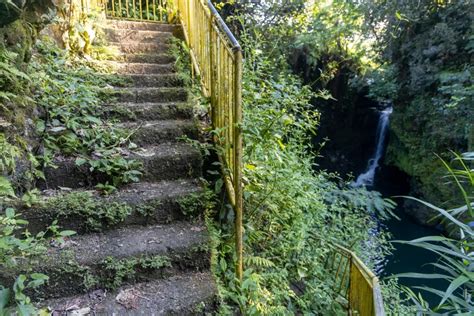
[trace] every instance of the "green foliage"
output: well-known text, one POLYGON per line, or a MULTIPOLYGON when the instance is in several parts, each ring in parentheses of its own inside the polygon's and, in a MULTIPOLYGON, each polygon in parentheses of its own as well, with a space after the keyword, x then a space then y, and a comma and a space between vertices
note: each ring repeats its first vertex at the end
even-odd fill
POLYGON ((102 201, 94 197, 91 192, 86 191, 84 192, 79 192, 64 194, 48 199, 45 204, 41 207, 42 212, 49 212, 60 219, 71 217, 80 221, 86 230, 99 231, 104 228, 118 224, 125 220, 132 212, 132 207, 124 203, 109 201, 102 201))
MULTIPOLYGON (((300 313, 331 315, 341 313, 343 309, 334 299, 331 276, 324 268, 324 259, 328 254, 331 244, 338 243, 356 251, 370 267, 374 265, 374 260, 390 250, 384 232, 377 237, 369 237, 369 230, 377 226, 372 217, 372 212, 378 211, 384 214, 393 208, 393 203, 363 189, 353 190, 346 185, 338 185, 334 176, 313 170, 315 157, 309 144, 318 124, 319 115, 309 104, 310 99, 317 96, 297 78, 288 72, 284 56, 275 59, 265 53, 265 36, 255 31, 255 35, 243 34, 241 40, 246 48, 243 86, 245 147, 244 151, 245 211, 244 236, 246 270, 242 284, 236 279, 232 268, 234 257, 232 226, 219 229, 211 226, 210 231, 218 250, 214 255, 213 269, 219 278, 220 292, 224 300, 238 306, 241 312, 250 315, 282 315, 300 313)), ((223 209, 219 217, 225 223, 233 220, 233 213, 223 209)), ((223 305, 222 313, 230 312, 233 307, 223 305)))
POLYGON ((175 58, 175 65, 177 72, 181 77, 184 81, 185 85, 189 87, 193 81, 192 73, 192 69, 193 65, 192 65, 189 53, 189 48, 183 40, 174 37, 170 39, 170 45, 169 54, 175 58))
POLYGON ((132 279, 138 271, 148 271, 158 270, 167 267, 171 267, 171 262, 169 258, 165 256, 158 256, 146 257, 142 258, 124 259, 117 260, 116 258, 109 257, 100 263, 102 270, 101 268, 102 279, 100 283, 105 285, 108 289, 115 289, 122 285, 125 280, 132 279))
MULTIPOLYGON (((472 36, 473 28, 470 15, 473 9, 471 1, 435 1, 425 0, 417 2, 407 1, 399 4, 391 3, 378 4, 366 2, 367 12, 371 12, 371 17, 367 19, 374 30, 378 30, 379 41, 384 58, 391 70, 390 80, 396 88, 392 96, 394 112, 391 118, 391 127, 393 134, 388 148, 387 157, 389 162, 415 178, 416 191, 420 192, 424 199, 437 203, 449 202, 452 193, 437 184, 439 177, 443 172, 443 167, 432 153, 440 154, 444 159, 449 157, 449 149, 461 152, 470 150, 474 141, 472 126, 474 95, 472 56, 473 40, 472 36)), ((374 92, 382 87, 374 79, 370 89, 374 92)))
POLYGON ((205 187, 203 192, 193 193, 186 196, 178 200, 178 203, 183 214, 191 218, 195 218, 203 214, 206 210, 215 208, 215 193, 211 190, 205 187))
POLYGON ((78 263, 72 258, 73 254, 72 253, 65 255, 65 260, 67 260, 67 264, 62 266, 56 273, 66 273, 79 279, 81 283, 80 286, 86 290, 92 289, 98 286, 111 290, 115 290, 127 282, 135 280, 142 274, 147 274, 155 272, 171 266, 171 260, 169 257, 157 255, 153 256, 140 257, 121 259, 109 257, 97 263, 96 267, 85 266, 78 263))
POLYGON ((316 2, 307 6, 304 18, 303 31, 296 36, 292 45, 295 54, 299 55, 304 59, 308 71, 315 70, 319 71, 317 77, 323 87, 342 72, 348 70, 354 75, 362 74, 368 69, 374 66, 374 52, 372 48, 372 41, 363 28, 364 16, 358 4, 353 1, 343 1, 335 0, 328 4, 323 1, 316 2))
POLYGON ((141 167, 139 162, 125 157, 124 152, 125 146, 134 147, 129 141, 131 135, 113 124, 101 118, 104 113, 100 105, 100 87, 107 84, 103 76, 97 76, 93 70, 79 62, 73 63, 66 58, 65 52, 54 48, 49 41, 38 45, 38 49, 41 53, 33 62, 34 76, 37 83, 36 92, 37 105, 45 110, 46 114, 44 118, 37 120, 37 131, 44 141, 45 149, 42 159, 44 164, 48 165, 53 162, 53 157, 59 154, 76 157, 76 165, 87 165, 90 170, 106 175, 110 182, 105 184, 115 187, 123 183, 138 181, 141 167))
POLYGON ((29 100, 31 103, 31 99, 21 97, 28 88, 29 83, 31 83, 31 79, 27 74, 22 71, 15 65, 17 54, 9 51, 0 46, 0 102, 1 110, 11 115, 12 106, 9 102, 14 102, 16 105, 25 106, 29 100))
MULTIPOLYGON (((34 236, 23 230, 23 226, 27 224, 27 221, 20 219, 12 208, 0 208, 4 212, 0 217, 0 265, 4 269, 10 269, 16 267, 19 261, 29 258, 31 260, 40 260, 47 248, 46 237, 46 232, 41 232, 34 236), (21 231, 23 231, 23 236, 19 237, 21 231)), ((3 314, 19 313, 19 315, 25 315, 36 314, 43 311, 37 310, 32 304, 30 298, 24 294, 24 290, 37 288, 45 283, 49 279, 46 275, 39 273, 19 274, 11 290, 0 284, 0 313, 3 314)), ((57 239, 61 243, 62 237, 72 235, 75 232, 64 231, 60 232, 54 225, 48 229, 54 236, 58 236, 57 239)))
POLYGON ((461 191, 465 199, 465 205, 451 209, 445 209, 415 198, 411 198, 434 210, 446 221, 456 228, 460 238, 456 239, 440 236, 429 236, 416 239, 408 242, 397 241, 426 249, 433 252, 439 256, 439 261, 430 264, 440 272, 431 274, 413 273, 404 273, 396 276, 422 279, 440 279, 446 281, 448 287, 444 291, 424 286, 414 287, 441 297, 438 305, 432 307, 411 289, 405 289, 420 312, 429 315, 449 314, 468 315, 474 313, 474 308, 472 304, 472 298, 474 294, 474 260, 473 253, 474 245, 473 214, 472 209, 474 205, 472 201, 474 185, 474 169, 468 165, 473 161, 473 153, 468 153, 462 157, 456 154, 456 158, 463 167, 455 170, 446 164, 453 185, 461 191))
POLYGON ((23 275, 18 276, 13 286, 13 291, 0 285, 0 314, 5 315, 11 315, 15 314, 22 315, 48 315, 48 313, 45 309, 39 310, 32 304, 30 298, 24 294, 24 291, 30 289, 34 289, 45 283, 49 279, 46 275, 38 273, 34 273, 29 276, 23 275), (8 302, 12 300, 15 301, 16 306, 9 306, 8 302))
POLYGON ((393 277, 384 279, 381 283, 381 287, 383 299, 385 307, 385 312, 389 315, 397 316, 400 315, 416 315, 417 309, 412 302, 410 298, 405 294, 407 289, 400 285, 397 278, 393 277))

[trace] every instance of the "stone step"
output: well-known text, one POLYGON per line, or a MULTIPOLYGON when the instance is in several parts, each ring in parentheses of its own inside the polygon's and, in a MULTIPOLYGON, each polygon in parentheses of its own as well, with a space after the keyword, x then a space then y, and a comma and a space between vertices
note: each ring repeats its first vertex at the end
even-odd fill
POLYGON ((173 37, 173 33, 169 31, 140 30, 135 29, 131 29, 115 28, 106 27, 101 29, 104 31, 106 40, 113 42, 128 43, 132 42, 149 43, 158 43, 156 42, 164 43, 170 41, 173 37))
POLYGON ((168 225, 162 225, 129 227, 100 233, 74 236, 67 238, 64 243, 48 249, 47 255, 27 259, 18 262, 15 268, 0 270, 0 283, 6 286, 11 286, 15 281, 16 276, 30 270, 48 275, 49 281, 34 292, 29 293, 34 300, 69 296, 97 289, 114 289, 126 284, 132 284, 188 271, 202 271, 210 267, 210 255, 207 249, 208 235, 204 224, 197 222, 193 223, 185 222, 176 222, 168 225))
POLYGON ((150 181, 189 178, 196 178, 201 176, 202 164, 202 158, 200 153, 198 150, 187 144, 181 143, 175 144, 164 144, 152 147, 148 147, 136 152, 133 157, 142 161, 144 165, 144 169, 143 180, 150 181))
POLYGON ((46 190, 42 192, 42 205, 21 210, 22 218, 28 221, 28 230, 33 234, 44 231, 56 220, 62 229, 73 230, 80 234, 97 230, 103 230, 132 225, 148 225, 163 224, 185 219, 187 215, 193 214, 199 211, 199 197, 203 192, 198 179, 183 179, 170 181, 132 183, 121 188, 116 192, 110 195, 103 196, 98 191, 81 189, 75 190, 46 190), (97 209, 95 217, 91 214, 91 208, 97 209), (189 203, 194 204, 191 210, 189 207, 189 203), (104 212, 98 214, 98 209, 104 212))
POLYGON ((192 139, 198 139, 199 131, 197 122, 190 120, 162 120, 158 121, 134 122, 128 122, 120 124, 120 127, 130 131, 135 130, 134 134, 132 136, 132 141, 140 146, 153 145, 164 143, 177 142, 184 137, 192 139))
POLYGON ((179 74, 172 73, 170 74, 145 74, 147 75, 139 74, 132 74, 122 76, 134 87, 152 87, 156 88, 163 87, 183 87, 185 84, 185 79, 179 74))
POLYGON ((120 74, 138 74, 142 75, 151 74, 167 74, 172 73, 176 71, 174 63, 164 64, 140 63, 133 63, 110 61, 103 61, 102 64, 109 66, 113 72, 120 74))
POLYGON ((121 121, 133 121, 156 120, 185 119, 189 119, 193 118, 193 107, 188 103, 115 103, 117 104, 107 106, 106 109, 107 117, 120 120, 121 121))
POLYGON ((163 54, 169 52, 171 46, 167 43, 128 43, 110 42, 109 45, 110 49, 119 51, 126 54, 163 54))
POLYGON ((120 29, 144 30, 155 31, 166 32, 170 32, 174 33, 179 31, 181 28, 181 26, 177 24, 158 23, 154 22, 139 22, 135 21, 117 20, 112 19, 107 21, 107 25, 109 28, 120 29))
POLYGON ((156 103, 167 102, 183 102, 187 101, 188 97, 188 92, 185 88, 181 87, 164 87, 154 88, 146 87, 144 88, 118 88, 111 90, 106 90, 107 93, 109 93, 109 97, 114 97, 119 102, 147 103, 150 102, 156 103))
POLYGON ((155 54, 121 54, 114 56, 108 56, 109 60, 121 61, 125 62, 136 63, 143 63, 162 64, 166 64, 175 62, 176 58, 167 53, 155 54))
MULTIPOLYGON (((144 181, 156 181, 171 180, 189 178, 197 178, 201 176, 202 160, 201 154, 198 150, 187 144, 183 143, 178 143, 174 144, 162 144, 138 149, 134 151, 125 152, 126 157, 140 161, 143 165, 143 174, 141 178, 144 181)), ((74 158, 56 157, 53 161, 57 168, 47 167, 44 171, 46 180, 37 184, 40 189, 55 189, 61 187, 71 188, 92 187, 99 183, 104 183, 110 179, 104 174, 96 172, 91 172, 87 165, 77 166, 74 158)))
POLYGON ((53 315, 75 315, 74 311, 82 310, 97 315, 122 315, 126 316, 139 315, 190 315, 213 311, 215 307, 215 301, 217 293, 217 287, 211 272, 191 272, 164 279, 147 282, 124 287, 112 292, 99 291, 77 296, 46 301, 38 306, 49 307, 53 315))

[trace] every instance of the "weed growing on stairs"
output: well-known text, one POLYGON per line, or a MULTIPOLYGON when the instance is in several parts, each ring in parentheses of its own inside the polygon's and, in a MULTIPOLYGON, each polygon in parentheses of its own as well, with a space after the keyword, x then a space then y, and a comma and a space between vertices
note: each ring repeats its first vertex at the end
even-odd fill
POLYGON ((130 280, 134 278, 137 273, 142 272, 142 273, 149 272, 158 271, 163 268, 172 266, 170 258, 158 255, 157 256, 138 258, 117 260, 117 259, 110 257, 104 260, 101 264, 102 267, 101 272, 104 284, 108 289, 115 289, 121 286, 125 280, 130 280))
POLYGON ((170 39, 170 45, 169 54, 175 58, 175 67, 177 72, 184 82, 185 86, 189 87, 193 80, 191 71, 192 67, 190 56, 189 48, 183 40, 174 37, 170 39))
POLYGON ((132 207, 125 203, 110 201, 101 201, 95 198, 91 192, 75 192, 54 197, 47 200, 40 210, 42 212, 48 212, 52 215, 60 219, 71 217, 75 219, 79 217, 79 222, 84 224, 84 230, 95 231, 99 231, 105 227, 116 225, 125 220, 132 212, 132 207))
POLYGON ((166 256, 157 255, 153 256, 122 259, 118 259, 113 257, 109 257, 97 263, 94 267, 81 265, 74 258, 73 252, 63 256, 63 261, 68 263, 56 270, 53 274, 61 275, 65 274, 70 275, 70 279, 79 282, 79 286, 86 290, 94 289, 99 286, 109 290, 114 290, 128 282, 135 281, 143 276, 148 276, 152 273, 161 273, 163 269, 172 267, 171 259, 166 256))
MULTIPOLYGON (((42 259, 48 246, 46 239, 47 232, 52 232, 58 242, 64 242, 63 238, 75 233, 71 231, 59 231, 58 227, 54 225, 49 228, 46 232, 41 232, 34 236, 30 234, 22 228, 29 222, 20 219, 12 208, 6 208, 4 215, 0 215, 0 265, 4 271, 14 271, 20 262, 26 258, 38 261, 42 259), (18 234, 22 232, 21 236, 18 234)), ((13 314, 26 315, 37 314, 44 311, 38 311, 31 303, 31 299, 23 292, 35 289, 47 282, 48 276, 41 273, 35 273, 29 268, 19 274, 12 275, 15 280, 11 287, 0 284, 0 315, 9 315, 13 314)))
POLYGON ((207 209, 213 209, 215 206, 215 193, 206 187, 205 187, 203 192, 195 193, 190 194, 178 200, 179 205, 182 213, 186 216, 192 218, 196 218, 204 214, 207 209))
POLYGON ((100 105, 101 87, 107 86, 107 82, 103 76, 97 76, 93 70, 78 61, 73 62, 67 58, 65 52, 58 49, 50 42, 39 42, 38 47, 39 53, 32 63, 35 74, 37 103, 45 112, 43 118, 37 121, 37 131, 41 136, 44 142, 44 149, 42 160, 45 165, 54 165, 54 158, 59 155, 63 155, 76 157, 76 165, 88 165, 90 170, 107 176, 108 182, 102 188, 111 189, 124 183, 138 181, 141 174, 141 165, 138 161, 126 158, 127 147, 134 146, 129 140, 131 135, 124 130, 101 118, 105 114, 100 105))

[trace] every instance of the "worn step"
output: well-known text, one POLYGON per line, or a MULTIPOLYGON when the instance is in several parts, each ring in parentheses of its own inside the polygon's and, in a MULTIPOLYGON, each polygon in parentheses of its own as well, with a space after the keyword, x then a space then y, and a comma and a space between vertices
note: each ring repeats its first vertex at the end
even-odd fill
POLYGON ((132 29, 114 28, 106 27, 102 29, 105 35, 106 40, 114 42, 127 43, 133 42, 148 43, 155 43, 160 42, 162 43, 170 41, 173 36, 173 33, 169 31, 142 30, 132 29))
POLYGON ((167 74, 172 73, 176 71, 174 63, 164 64, 138 63, 133 63, 110 61, 103 61, 102 64, 109 66, 113 72, 120 74, 138 74, 142 75, 151 74, 167 74))
POLYGON ((28 221, 28 230, 34 234, 46 230, 56 219, 61 229, 73 230, 80 234, 90 231, 94 231, 134 225, 148 225, 163 224, 185 219, 188 215, 199 215, 202 195, 203 191, 198 180, 193 179, 154 182, 143 182, 130 184, 121 188, 115 193, 105 196, 94 190, 87 191, 83 189, 73 190, 46 190, 42 192, 42 204, 21 211, 22 217, 28 221))
POLYGON ((155 54, 148 53, 150 54, 118 54, 114 56, 108 56, 108 59, 111 60, 127 62, 134 63, 143 63, 162 64, 166 64, 175 62, 176 58, 167 53, 155 54))
POLYGON ((185 85, 185 81, 184 77, 178 74, 174 73, 168 74, 145 74, 147 75, 139 74, 134 74, 126 75, 122 76, 129 82, 131 86, 136 87, 152 87, 156 88, 163 87, 182 87, 185 85))
POLYGON ((193 272, 174 276, 164 279, 152 281, 124 287, 112 292, 99 291, 77 296, 52 300, 44 302, 40 306, 49 308, 53 315, 75 315, 74 311, 88 311, 92 314, 99 315, 169 315, 189 315, 206 312, 212 312, 215 308, 215 301, 217 294, 217 287, 211 272, 193 272))
POLYGON ((108 105, 106 108, 107 117, 120 120, 121 121, 134 121, 157 120, 182 119, 189 119, 193 118, 193 107, 188 103, 182 103, 167 102, 163 103, 117 103, 113 105, 108 105))
POLYGON ((152 53, 155 54, 160 54, 167 53, 170 49, 170 43, 144 43, 134 42, 130 43, 110 42, 109 45, 110 49, 119 51, 123 53, 130 54, 148 54, 152 53))
POLYGON ((156 146, 144 148, 140 151, 136 152, 133 157, 142 161, 144 165, 144 170, 143 179, 149 181, 186 178, 196 178, 201 176, 202 162, 202 158, 199 151, 195 148, 187 144, 181 143, 177 143, 175 144, 164 144, 156 146))
POLYGON ((194 139, 198 138, 199 131, 197 123, 193 120, 160 120, 158 121, 134 122, 128 122, 120 124, 120 127, 131 131, 135 131, 132 136, 132 141, 141 146, 177 142, 184 138, 194 139))
POLYGON ((118 88, 111 90, 106 90, 109 96, 115 98, 119 102, 123 102, 146 103, 151 102, 156 103, 163 102, 182 102, 187 101, 188 95, 188 90, 182 87, 161 87, 157 88, 151 87, 146 87, 144 88, 118 88))
POLYGON ((158 23, 154 22, 139 22, 135 21, 117 20, 108 20, 106 25, 110 28, 119 29, 146 30, 165 32, 170 32, 174 33, 180 30, 181 26, 177 24, 158 23))
POLYGON ((124 284, 132 284, 171 275, 185 271, 201 271, 209 268, 210 258, 207 245, 209 236, 203 223, 176 222, 168 225, 140 226, 123 228, 100 233, 74 236, 66 239, 64 243, 55 247, 49 248, 47 255, 19 261, 16 267, 0 270, 0 283, 10 287, 15 281, 17 275, 31 269, 36 272, 43 273, 49 275, 49 281, 31 294, 34 299, 43 298, 54 298, 79 294, 89 290, 104 288, 111 289, 119 287, 124 284))
MULTIPOLYGON (((188 178, 197 178, 201 176, 202 158, 199 150, 185 143, 176 143, 174 144, 162 144, 138 149, 127 153, 128 158, 140 161, 143 165, 143 174, 141 179, 145 181, 158 181, 188 178)), ((109 180, 106 175, 96 172, 91 172, 88 165, 77 166, 74 158, 57 157, 52 161, 57 167, 55 168, 49 167, 44 170, 46 180, 38 183, 38 187, 42 189, 54 189, 60 187, 74 188, 87 187, 92 187, 99 183, 104 183, 109 180)))

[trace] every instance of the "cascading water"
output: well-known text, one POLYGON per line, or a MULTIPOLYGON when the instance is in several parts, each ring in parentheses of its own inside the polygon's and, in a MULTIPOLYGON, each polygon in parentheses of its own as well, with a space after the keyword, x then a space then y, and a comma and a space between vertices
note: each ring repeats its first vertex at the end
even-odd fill
POLYGON ((389 118, 393 110, 392 107, 388 107, 380 112, 380 116, 376 133, 376 146, 374 154, 369 161, 367 169, 364 173, 360 174, 356 180, 353 184, 354 187, 367 186, 372 186, 374 181, 375 173, 379 165, 379 162, 382 157, 384 150, 384 145, 389 123, 389 118))
MULTIPOLYGON (((376 132, 376 147, 373 156, 369 159, 367 168, 365 172, 359 175, 355 182, 350 185, 353 187, 373 187, 376 170, 379 166, 379 162, 384 153, 384 146, 389 124, 389 118, 393 110, 391 106, 379 112, 379 119, 376 132)), ((384 225, 377 219, 377 215, 374 213, 370 216, 378 223, 376 226, 369 229, 369 236, 374 237, 379 236, 381 228, 384 225)), ((386 265, 386 260, 382 257, 376 257, 371 260, 375 262, 374 271, 377 273, 381 273, 386 265)), ((373 243, 375 239, 370 238, 365 242, 365 247, 370 248, 378 247, 377 242, 373 243)))

